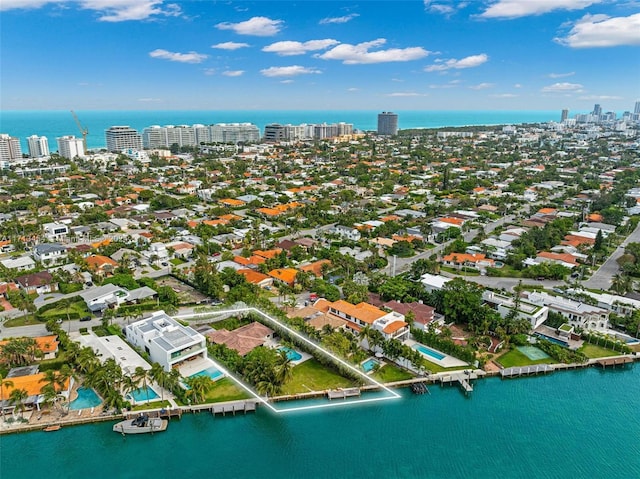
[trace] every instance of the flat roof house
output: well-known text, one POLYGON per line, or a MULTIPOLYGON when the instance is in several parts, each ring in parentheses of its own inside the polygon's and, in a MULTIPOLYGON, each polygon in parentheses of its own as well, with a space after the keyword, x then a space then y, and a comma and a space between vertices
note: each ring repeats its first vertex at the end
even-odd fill
POLYGON ((129 342, 149 354, 152 361, 161 364, 165 371, 170 371, 174 368, 179 368, 184 362, 199 357, 207 360, 206 338, 190 327, 182 325, 162 311, 156 311, 149 317, 125 326, 125 335, 129 342))

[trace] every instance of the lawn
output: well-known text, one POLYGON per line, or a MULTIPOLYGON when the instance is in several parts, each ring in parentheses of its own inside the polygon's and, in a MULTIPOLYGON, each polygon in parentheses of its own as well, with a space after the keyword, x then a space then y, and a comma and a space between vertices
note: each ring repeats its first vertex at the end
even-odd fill
POLYGON ((5 327, 14 327, 30 325, 43 324, 43 323, 35 318, 33 314, 27 314, 29 315, 13 318, 7 320, 3 323, 5 327))
POLYGON ((171 408, 171 403, 167 400, 163 400, 165 401, 159 400, 161 401, 156 401, 144 404, 134 406, 130 409, 133 411, 137 411, 153 409, 164 408, 171 408))
POLYGON ((587 343, 584 343, 583 346, 578 349, 578 352, 581 352, 591 359, 600 358, 604 357, 617 356, 622 354, 618 351, 587 343))
POLYGON ((411 373, 392 364, 386 364, 379 369, 374 373, 370 376, 383 383, 387 383, 392 382, 405 380, 414 377, 411 373))
MULTIPOLYGON (((66 319, 67 312, 69 315, 77 314, 77 317, 81 317, 90 314, 84 301, 80 300, 73 303, 71 303, 67 306, 63 306, 55 308, 39 313, 42 318, 45 321, 51 318, 61 318, 66 319)), ((71 318, 75 319, 72 315, 71 318)))
POLYGON ((315 359, 310 359, 292 368, 292 378, 286 382, 281 391, 282 394, 292 394, 354 386, 353 382, 330 369, 322 365, 315 359))
POLYGON ((238 386, 229 378, 224 378, 215 382, 211 390, 207 393, 205 402, 209 403, 214 402, 221 402, 245 399, 250 398, 250 394, 245 391, 238 386))
POLYGON ((516 349, 512 349, 512 350, 504 354, 494 361, 497 362, 505 368, 526 366, 540 364, 554 364, 556 361, 551 357, 543 359, 537 360, 532 360, 528 358, 525 354, 520 351, 516 349))
POLYGON ((185 263, 185 261, 179 258, 173 258, 168 261, 171 263, 177 266, 185 263))
POLYGON ((441 266, 440 268, 442 272, 443 271, 462 276, 478 276, 480 275, 479 271, 470 271, 467 269, 466 271, 460 270, 456 268, 445 266, 441 266))

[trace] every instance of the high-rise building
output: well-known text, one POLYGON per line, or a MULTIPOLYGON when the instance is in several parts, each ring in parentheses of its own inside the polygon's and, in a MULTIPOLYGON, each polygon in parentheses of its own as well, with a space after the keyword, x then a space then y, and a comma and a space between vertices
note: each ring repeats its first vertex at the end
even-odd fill
POLYGON ((22 158, 22 152, 19 138, 13 137, 7 134, 0 134, 0 161, 8 162, 22 158))
POLYGON ((394 113, 390 112, 383 112, 378 115, 377 133, 380 135, 384 135, 393 136, 397 134, 398 130, 398 115, 394 113))
POLYGON ((640 101, 636 101, 635 104, 634 110, 634 114, 639 114, 640 116, 640 101))
POLYGON ((29 152, 29 156, 33 158, 38 158, 50 155, 48 140, 46 137, 40 137, 36 135, 33 135, 27 138, 29 152))
POLYGON ((218 143, 232 143, 236 144, 241 142, 246 143, 256 143, 260 141, 260 131, 258 127, 250 123, 221 123, 210 126, 210 141, 218 143))
POLYGON ((126 149, 141 150, 143 149, 142 137, 138 132, 138 131, 128 126, 113 126, 105 131, 107 147, 108 151, 115 152, 119 152, 126 149))
POLYGON ((594 107, 592 114, 597 118, 599 118, 602 114, 602 109, 600 104, 595 104, 594 107))
POLYGON ((83 140, 76 137, 72 135, 57 138, 58 154, 63 157, 68 159, 72 159, 76 157, 84 158, 85 157, 83 140))
POLYGON ((561 122, 563 122, 568 119, 569 110, 567 109, 563 109, 561 115, 561 122))

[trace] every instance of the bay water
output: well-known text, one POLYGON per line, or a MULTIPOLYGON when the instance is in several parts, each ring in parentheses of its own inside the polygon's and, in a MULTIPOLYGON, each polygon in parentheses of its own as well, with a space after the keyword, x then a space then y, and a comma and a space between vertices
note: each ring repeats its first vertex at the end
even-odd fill
POLYGON ((181 420, 172 420, 166 433, 122 437, 111 430, 112 423, 66 427, 54 433, 37 432, 0 436, 0 478, 163 478, 186 477, 219 478, 363 478, 389 479, 400 478, 563 478, 626 479, 640 477, 640 365, 617 370, 592 368, 519 379, 503 380, 494 378, 476 381, 474 393, 467 397, 456 387, 430 386, 430 394, 417 396, 404 389, 401 400, 276 415, 263 407, 253 414, 230 417, 213 417, 208 413, 184 415, 181 420))

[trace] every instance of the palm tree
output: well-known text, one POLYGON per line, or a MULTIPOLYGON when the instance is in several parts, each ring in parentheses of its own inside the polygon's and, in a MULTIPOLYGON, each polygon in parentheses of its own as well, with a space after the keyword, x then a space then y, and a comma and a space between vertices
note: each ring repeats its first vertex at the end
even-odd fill
MULTIPOLYGON (((4 400, 4 395, 3 395, 5 387, 8 390, 14 387, 14 382, 8 379, 4 379, 0 373, 0 404, 2 404, 4 400)), ((4 410, 2 413, 4 418, 4 410)))
POLYGON ((213 380, 208 376, 203 375, 199 376, 195 376, 191 377, 186 380, 189 389, 186 394, 195 404, 200 403, 204 401, 208 392, 209 392, 213 385, 213 380))
POLYGON ((261 381, 256 384, 256 390, 258 393, 268 397, 276 394, 278 390, 278 386, 272 381, 266 380, 261 381))
POLYGON ((278 353, 278 357, 276 362, 274 371, 275 373, 275 380, 278 387, 282 386, 287 380, 291 379, 292 375, 292 370, 291 359, 287 354, 287 350, 280 350, 278 353))
POLYGON ((166 386, 168 373, 164 369, 159 363, 155 362, 151 365, 151 369, 149 372, 149 377, 159 385, 161 389, 161 400, 164 401, 164 391, 166 386))
POLYGON ((28 392, 24 389, 19 389, 15 388, 10 394, 9 398, 11 403, 18 407, 21 413, 21 417, 23 417, 23 413, 25 408, 24 401, 29 397, 28 392))
POLYGON ((149 401, 149 394, 148 381, 147 383, 148 377, 148 373, 145 369, 140 366, 137 366, 133 374, 131 379, 136 386, 141 387, 145 390, 147 402, 149 401))

